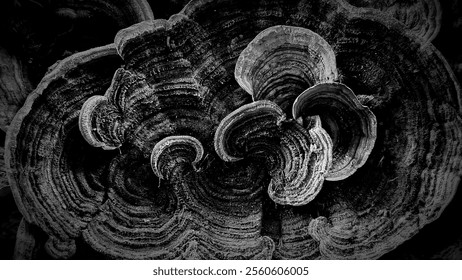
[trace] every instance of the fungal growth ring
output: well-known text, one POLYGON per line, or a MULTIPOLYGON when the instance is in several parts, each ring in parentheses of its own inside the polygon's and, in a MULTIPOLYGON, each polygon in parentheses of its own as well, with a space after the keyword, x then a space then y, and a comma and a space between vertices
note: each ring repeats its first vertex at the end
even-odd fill
MULTIPOLYGON (((215 1, 192 0, 177 14, 167 19, 148 19, 119 31, 112 44, 73 54, 50 69, 8 126, 5 150, 7 177, 17 205, 24 218, 20 230, 29 237, 27 230, 34 228, 42 232, 46 254, 54 258, 73 258, 82 246, 99 257, 129 259, 374 259, 379 258, 416 234, 423 226, 436 220, 454 196, 462 174, 462 129, 460 89, 447 63, 430 42, 437 32, 438 14, 422 16, 424 21, 399 23, 393 16, 407 18, 427 11, 417 8, 408 13, 395 6, 374 4, 370 1, 323 0, 271 1, 225 0, 215 1)), ((18 255, 24 256, 33 250, 26 245, 18 247, 18 255)))

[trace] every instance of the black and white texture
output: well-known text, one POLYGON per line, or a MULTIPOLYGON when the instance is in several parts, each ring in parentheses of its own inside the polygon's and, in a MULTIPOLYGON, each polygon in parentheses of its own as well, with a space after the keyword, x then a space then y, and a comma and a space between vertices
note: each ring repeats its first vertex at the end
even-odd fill
POLYGON ((38 1, 6 1, 0 32, 11 39, 1 43, 0 101, 4 164, 0 166, 2 207, 1 224, 2 242, 10 244, 3 258, 32 259, 103 259, 295 259, 460 258, 462 234, 455 225, 462 203, 458 189, 462 172, 462 98, 459 85, 461 70, 460 48, 450 39, 462 32, 458 24, 461 6, 457 1, 416 0, 392 1, 301 0, 226 0, 154 1, 38 1), (50 20, 39 26, 33 22, 47 15, 50 20))

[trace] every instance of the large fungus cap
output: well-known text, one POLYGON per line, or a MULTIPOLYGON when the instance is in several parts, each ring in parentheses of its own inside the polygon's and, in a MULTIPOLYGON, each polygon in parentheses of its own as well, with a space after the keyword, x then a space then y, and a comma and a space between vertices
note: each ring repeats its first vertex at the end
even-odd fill
POLYGON ((76 252, 75 240, 91 218, 97 211, 104 198, 101 174, 107 161, 107 156, 90 148, 80 135, 77 124, 78 114, 85 98, 99 92, 103 92, 110 84, 113 71, 119 67, 121 62, 117 55, 113 45, 107 45, 71 56, 60 63, 41 82, 15 117, 7 134, 5 159, 9 182, 18 207, 27 222, 40 228, 50 235, 46 248, 50 255, 57 258, 69 258, 76 252), (22 179, 25 174, 29 174, 26 180, 22 179))

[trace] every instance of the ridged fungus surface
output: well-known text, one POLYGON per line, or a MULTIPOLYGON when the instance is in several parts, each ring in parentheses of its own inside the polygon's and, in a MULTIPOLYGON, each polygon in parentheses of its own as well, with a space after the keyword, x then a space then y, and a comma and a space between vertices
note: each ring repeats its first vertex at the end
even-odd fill
MULTIPOLYGON (((427 224, 437 219, 454 196, 462 174, 462 130, 460 89, 446 61, 430 42, 438 28, 430 5, 427 25, 417 30, 387 14, 387 6, 375 7, 371 1, 309 0, 193 0, 169 19, 147 20, 118 31, 113 44, 77 53, 59 62, 46 74, 14 118, 7 132, 5 151, 7 177, 17 204, 24 218, 17 236, 22 236, 16 248, 18 258, 33 257, 35 243, 33 232, 38 228, 47 234, 46 253, 55 258, 71 258, 83 243, 107 258, 140 259, 376 259, 412 237, 427 224)), ((435 1, 415 1, 414 6, 435 1)))

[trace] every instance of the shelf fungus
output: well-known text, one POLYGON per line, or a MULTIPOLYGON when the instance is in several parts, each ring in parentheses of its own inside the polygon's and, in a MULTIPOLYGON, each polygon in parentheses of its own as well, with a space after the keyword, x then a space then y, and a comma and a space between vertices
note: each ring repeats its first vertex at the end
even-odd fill
POLYGON ((203 156, 204 150, 200 142, 196 138, 184 135, 186 136, 173 136, 167 137, 158 142, 153 149, 151 156, 151 166, 154 173, 161 181, 163 179, 170 180, 180 177, 176 175, 174 168, 178 166, 181 168, 181 164, 191 164, 196 170, 198 169, 197 165, 203 156))
MULTIPOLYGON (((24 217, 23 225, 45 232, 49 236, 45 249, 53 258, 73 258, 83 243, 92 256, 131 259, 371 259, 381 257, 412 237, 427 224, 436 220, 454 196, 462 174, 462 106, 460 89, 446 61, 434 46, 409 32, 402 23, 378 12, 353 7, 342 0, 249 1, 245 0, 192 0, 177 14, 165 19, 144 21, 118 31, 113 44, 72 55, 56 64, 43 79, 14 118, 7 133, 5 153, 7 177, 17 204, 24 217)), ((29 257, 34 250, 32 231, 27 231, 17 256, 29 257)))
POLYGON ((334 155, 332 167, 326 176, 326 180, 342 180, 353 174, 360 167, 365 163, 374 146, 376 135, 376 117, 369 109, 361 104, 351 89, 340 83, 331 83, 338 78, 334 52, 331 46, 319 35, 309 29, 280 25, 265 29, 252 40, 240 55, 236 65, 235 76, 238 83, 250 94, 254 100, 267 99, 272 100, 287 110, 292 109, 292 117, 302 123, 310 123, 312 117, 318 115, 322 123, 322 127, 328 131, 329 136, 323 137, 333 143, 333 151, 328 151, 334 155))
POLYGON ((377 121, 375 116, 369 109, 361 104, 349 87, 339 83, 323 83, 311 87, 299 95, 293 104, 293 115, 295 119, 300 119, 303 123, 307 115, 319 115, 324 127, 331 138, 333 143, 333 160, 332 167, 326 177, 326 180, 341 180, 346 178, 353 174, 358 168, 364 165, 374 146, 376 138, 377 121))
POLYGON ((261 100, 243 106, 225 117, 217 128, 214 141, 216 151, 220 158, 226 161, 237 161, 245 158, 249 158, 263 162, 271 177, 271 181, 268 187, 269 197, 278 204, 298 206, 306 204, 315 198, 321 189, 325 177, 331 165, 332 159, 332 142, 325 132, 318 123, 313 125, 308 131, 293 121, 286 120, 283 112, 275 103, 265 100, 261 100))
MULTIPOLYGON (((104 199, 102 179, 108 156, 87 146, 79 132, 77 122, 79 111, 85 99, 97 93, 103 92, 110 84, 113 72, 122 64, 113 45, 108 45, 70 56, 57 65, 54 70, 47 74, 39 85, 28 98, 25 104, 16 115, 7 133, 5 155, 7 175, 16 203, 26 222, 39 227, 50 236, 46 244, 47 252, 54 258, 67 258, 72 256, 76 251, 75 238, 79 236, 104 199)), ((22 255, 21 251, 16 254, 22 255)))
POLYGON ((266 29, 257 35, 241 53, 236 64, 235 74, 237 82, 250 94, 254 100, 266 99, 274 101, 285 111, 290 109, 290 105, 301 92, 309 87, 319 83, 337 80, 337 71, 334 52, 329 44, 319 35, 309 29, 297 27, 279 25, 266 29))

